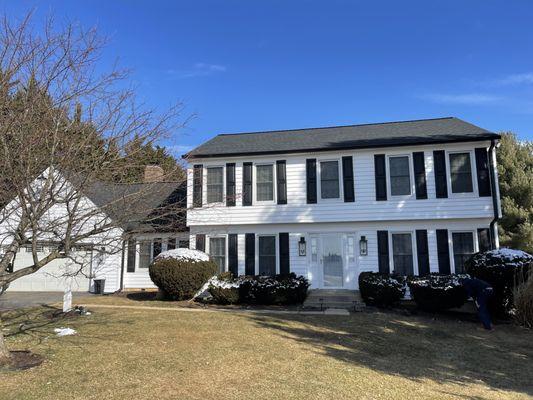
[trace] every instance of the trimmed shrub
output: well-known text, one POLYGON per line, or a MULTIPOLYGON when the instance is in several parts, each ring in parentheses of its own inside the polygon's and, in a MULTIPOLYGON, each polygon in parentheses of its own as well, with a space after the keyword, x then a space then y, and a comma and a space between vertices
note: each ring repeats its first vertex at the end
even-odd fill
POLYGON ((459 281, 460 277, 466 277, 466 275, 446 275, 433 274, 423 277, 409 277, 407 281, 410 290, 411 296, 414 300, 419 308, 428 311, 441 311, 462 306, 466 303, 468 295, 466 291, 459 281))
POLYGON ((195 259, 162 257, 164 258, 156 258, 153 263, 149 266, 149 275, 154 284, 164 293, 167 298, 174 300, 180 300, 191 299, 204 284, 210 278, 215 275, 218 270, 217 264, 211 261, 200 261, 195 259))
POLYGON ((398 304, 400 300, 404 297, 406 290, 405 277, 397 275, 393 275, 371 272, 362 272, 359 276, 359 288, 362 299, 366 304, 381 307, 389 307, 398 304))
POLYGON ((516 308, 515 319, 518 323, 528 328, 533 328, 533 279, 528 279, 517 286, 514 290, 514 303, 516 308))
POLYGON ((306 278, 292 274, 287 275, 265 276, 243 276, 236 278, 226 276, 220 276, 210 281, 209 287, 209 291, 213 298, 212 302, 219 304, 233 304, 237 303, 269 305, 278 304, 293 304, 302 303, 306 297, 309 284, 306 278))
POLYGON ((526 281, 530 271, 533 270, 533 256, 525 252, 519 250, 505 249, 499 249, 475 254, 467 261, 465 265, 467 273, 474 277, 485 281, 492 285, 494 293, 489 302, 489 310, 495 315, 501 317, 508 317, 512 315, 514 307, 513 295, 513 291, 516 285, 521 282, 526 281))

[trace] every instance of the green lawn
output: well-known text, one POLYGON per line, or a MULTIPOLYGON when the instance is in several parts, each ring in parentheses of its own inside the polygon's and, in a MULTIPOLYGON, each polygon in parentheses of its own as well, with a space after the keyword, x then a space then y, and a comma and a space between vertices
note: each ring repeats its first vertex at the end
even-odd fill
MULTIPOLYGON (((173 310, 140 310, 95 308, 92 315, 66 321, 43 320, 41 308, 3 315, 9 330, 8 344, 13 349, 30 349, 47 357, 44 365, 27 371, 0 373, 0 399, 7 399, 252 399, 447 398, 529 398, 533 393, 533 332, 508 325, 499 325, 494 333, 483 332, 473 323, 380 313, 359 313, 349 316, 260 315, 220 312, 184 312, 173 310), (78 330, 78 335, 59 338, 52 333, 54 327, 67 326, 78 330), (20 333, 19 326, 22 321, 33 328, 20 333)), ((118 299, 117 303, 143 306, 143 302, 118 299)))

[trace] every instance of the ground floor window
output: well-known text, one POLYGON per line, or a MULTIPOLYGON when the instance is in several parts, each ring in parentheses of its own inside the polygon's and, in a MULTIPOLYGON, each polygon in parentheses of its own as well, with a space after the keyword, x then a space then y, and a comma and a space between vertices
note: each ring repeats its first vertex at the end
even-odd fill
POLYGON ((129 239, 127 243, 128 248, 127 255, 127 272, 133 272, 135 271, 136 251, 136 241, 132 239, 129 239))
POLYGON ((153 243, 153 258, 157 257, 162 251, 162 239, 155 239, 153 243))
POLYGON ((148 268, 151 262, 151 245, 152 245, 151 241, 142 241, 140 242, 139 263, 139 268, 148 268))
POLYGON ((226 261, 225 252, 225 238, 210 238, 209 245, 209 253, 214 262, 219 266, 219 272, 225 272, 225 259, 226 261))
POLYGON ((276 275, 276 236, 259 236, 258 241, 259 272, 260 275, 276 275))
POLYGON ((186 248, 188 249, 190 245, 190 244, 189 240, 180 240, 178 244, 179 244, 179 248, 186 248))
POLYGON ((472 232, 452 232, 453 252, 455 270, 455 273, 465 273, 465 263, 470 257, 474 252, 474 241, 472 232))
POLYGON ((412 237, 411 233, 393 233, 392 236, 393 268, 395 273, 402 275, 414 275, 413 258, 413 254, 412 237))

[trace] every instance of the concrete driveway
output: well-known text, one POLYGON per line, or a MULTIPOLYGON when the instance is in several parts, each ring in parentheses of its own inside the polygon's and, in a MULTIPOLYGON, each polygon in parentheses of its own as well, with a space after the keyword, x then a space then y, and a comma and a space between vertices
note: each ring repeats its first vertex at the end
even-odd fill
MULTIPOLYGON (((8 291, 0 296, 0 310, 6 310, 22 308, 36 306, 46 304, 61 303, 63 300, 63 292, 10 292, 8 291)), ((93 296, 93 294, 86 292, 73 292, 73 301, 81 298, 93 296)))

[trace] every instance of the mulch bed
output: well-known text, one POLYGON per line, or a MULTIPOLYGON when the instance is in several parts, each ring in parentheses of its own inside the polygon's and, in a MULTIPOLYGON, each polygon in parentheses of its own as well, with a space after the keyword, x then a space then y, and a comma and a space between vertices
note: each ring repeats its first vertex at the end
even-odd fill
POLYGON ((32 368, 41 365, 45 359, 41 355, 30 352, 32 351, 22 350, 19 351, 10 351, 11 357, 11 362, 6 365, 0 365, 0 371, 5 370, 24 370, 32 368))

